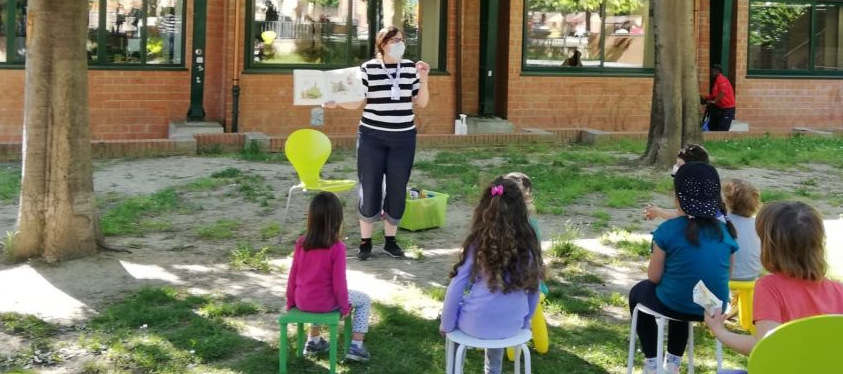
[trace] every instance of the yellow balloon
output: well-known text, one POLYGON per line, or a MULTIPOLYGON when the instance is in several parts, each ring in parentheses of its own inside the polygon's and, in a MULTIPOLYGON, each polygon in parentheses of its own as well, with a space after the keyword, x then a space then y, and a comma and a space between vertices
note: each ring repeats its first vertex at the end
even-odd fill
MULTIPOLYGON (((542 304, 545 299, 545 294, 540 294, 540 300, 533 315, 531 322, 532 340, 536 351, 541 354, 547 353, 549 349, 549 336, 545 318, 543 314, 543 308, 542 304)), ((510 361, 514 361, 514 348, 507 348, 507 356, 510 361)))

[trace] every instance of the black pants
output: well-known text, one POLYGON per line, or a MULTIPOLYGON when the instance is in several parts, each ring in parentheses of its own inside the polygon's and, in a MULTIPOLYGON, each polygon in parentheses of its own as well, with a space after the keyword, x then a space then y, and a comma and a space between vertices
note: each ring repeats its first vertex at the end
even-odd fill
MULTIPOLYGON (((694 321, 699 322, 703 320, 703 316, 691 315, 675 311, 664 305, 656 296, 656 285, 648 280, 644 280, 635 285, 629 292, 630 315, 637 304, 641 304, 654 311, 673 319, 684 321, 694 321)), ((636 328, 643 352, 646 358, 657 358, 657 336, 658 332, 655 318, 648 314, 639 312, 636 328)), ((688 322, 669 320, 668 327, 668 337, 667 352, 680 357, 684 354, 689 335, 688 322)))
POLYGON ((381 212, 384 212, 383 219, 396 226, 404 214, 406 190, 413 165, 416 145, 416 130, 394 132, 382 131, 360 126, 358 135, 357 150, 357 161, 359 185, 359 218, 366 222, 373 222, 381 220, 381 212))
POLYGON ((735 116, 735 108, 717 108, 715 107, 711 116, 709 127, 709 131, 730 131, 731 123, 735 116))

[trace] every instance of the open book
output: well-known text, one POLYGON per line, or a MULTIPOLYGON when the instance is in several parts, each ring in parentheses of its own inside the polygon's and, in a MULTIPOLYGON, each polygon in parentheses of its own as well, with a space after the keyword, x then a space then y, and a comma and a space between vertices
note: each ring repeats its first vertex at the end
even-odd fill
POLYGON ((294 105, 319 105, 323 103, 333 101, 337 103, 353 102, 363 100, 365 96, 361 76, 362 72, 358 66, 348 68, 328 71, 310 70, 294 70, 293 74, 294 80, 294 105))

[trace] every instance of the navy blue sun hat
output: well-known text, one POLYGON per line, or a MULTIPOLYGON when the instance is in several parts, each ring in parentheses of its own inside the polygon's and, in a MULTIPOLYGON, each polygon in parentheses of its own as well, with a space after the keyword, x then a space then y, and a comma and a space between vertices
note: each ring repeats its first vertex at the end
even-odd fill
POLYGON ((721 187, 719 175, 714 167, 708 164, 700 162, 690 162, 682 165, 677 171, 674 180, 674 189, 681 209, 688 215, 693 217, 708 218, 716 218, 720 208, 721 196, 721 187))

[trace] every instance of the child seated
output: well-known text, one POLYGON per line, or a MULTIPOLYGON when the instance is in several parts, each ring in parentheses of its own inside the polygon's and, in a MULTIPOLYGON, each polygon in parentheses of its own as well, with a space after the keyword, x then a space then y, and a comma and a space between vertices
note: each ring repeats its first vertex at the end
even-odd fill
MULTIPOLYGON (((672 169, 671 176, 672 178, 676 175, 678 168, 688 162, 701 162, 707 164, 711 162, 707 151, 703 146, 696 144, 688 144, 681 148, 677 156, 676 162, 672 169)), ((668 209, 662 208, 648 203, 644 210, 645 219, 652 220, 656 218, 669 219, 679 216, 679 213, 674 209, 668 209)))
MULTIPOLYGON (((720 205, 720 183, 717 171, 710 165, 698 162, 689 162, 679 168, 674 179, 675 200, 680 216, 663 222, 653 233, 652 251, 648 268, 648 279, 640 282, 631 289, 629 296, 630 314, 640 304, 669 318, 667 352, 664 365, 667 373, 678 374, 680 365, 688 340, 688 321, 703 321, 704 310, 693 301, 693 289, 700 280, 721 300, 727 300, 729 293, 728 283, 730 270, 738 244, 734 241, 735 232, 730 222, 725 224, 716 218, 720 205)), ((657 326, 654 317, 645 313, 639 313, 636 329, 645 358, 644 374, 655 374, 662 363, 656 362, 657 352, 657 326)))
MULTIPOLYGON (((368 321, 371 301, 367 295, 361 292, 348 290, 346 276, 346 247, 340 238, 343 219, 342 205, 337 196, 329 192, 319 192, 311 202, 309 208, 306 234, 297 240, 291 269, 289 273, 286 294, 287 311, 294 307, 306 312, 319 313, 339 311, 344 319, 349 313, 353 313, 353 333, 351 345, 346 355, 346 359, 364 362, 369 360, 370 356, 363 344, 364 336, 368 329, 368 321)), ((320 326, 312 325, 309 331, 309 337, 303 353, 307 356, 327 351, 331 345, 320 336, 320 326)))
POLYGON ((761 204, 759 190, 748 182, 738 179, 730 179, 723 185, 723 193, 724 200, 728 213, 728 218, 734 226, 738 236, 737 241, 740 250, 735 254, 735 261, 731 279, 741 281, 749 281, 757 278, 761 270, 760 253, 760 240, 755 231, 755 220, 754 216, 761 204))
POLYGON ((824 314, 843 314, 843 285, 826 278, 827 267, 825 244, 825 232, 822 218, 816 209, 802 202, 780 201, 765 205, 757 216, 756 229, 761 242, 761 263, 771 274, 763 277, 756 282, 753 305, 753 317, 756 330, 755 335, 742 335, 728 331, 724 324, 726 317, 718 310, 712 316, 706 313, 705 321, 719 341, 743 354, 749 355, 756 343, 776 327, 789 321, 824 314))
MULTIPOLYGON (((529 222, 527 209, 521 190, 515 182, 499 176, 482 194, 480 202, 474 211, 470 232, 463 245, 459 260, 450 273, 452 279, 445 296, 440 331, 443 335, 458 329, 464 333, 480 339, 502 339, 516 335, 520 330, 529 328, 531 319, 539 298, 539 284, 543 276, 543 264, 541 251, 536 234, 529 222)), ((503 349, 487 349, 486 354, 485 374, 497 374, 501 372, 503 349)))

